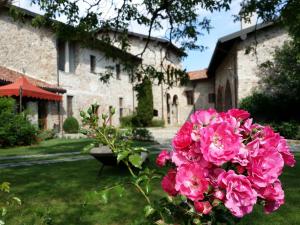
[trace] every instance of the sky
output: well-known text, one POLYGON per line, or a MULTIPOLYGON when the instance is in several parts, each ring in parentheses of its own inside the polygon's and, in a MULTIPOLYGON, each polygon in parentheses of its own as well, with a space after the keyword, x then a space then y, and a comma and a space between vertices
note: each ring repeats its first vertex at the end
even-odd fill
MULTIPOLYGON (((232 0, 231 9, 225 12, 225 11, 211 13, 202 10, 200 13, 200 19, 204 16, 211 20, 211 25, 213 28, 211 29, 209 34, 206 33, 198 38, 198 44, 208 47, 203 51, 195 50, 187 51, 188 56, 184 59, 182 63, 184 68, 188 71, 198 70, 203 69, 208 67, 213 52, 218 39, 221 37, 237 31, 240 29, 240 22, 234 22, 233 15, 237 14, 240 10, 240 4, 241 0, 232 0)), ((14 4, 21 7, 35 12, 39 12, 38 6, 33 6, 30 4, 30 0, 16 0, 14 4)), ((139 27, 135 24, 130 25, 131 31, 147 34, 147 28, 139 27)), ((153 36, 162 37, 165 32, 163 31, 158 31, 153 34, 153 36)), ((133 0, 136 1, 142 1, 140 0, 133 0)), ((83 6, 80 8, 84 8, 84 4, 83 6)), ((109 6, 103 6, 106 7, 111 7, 109 6)))

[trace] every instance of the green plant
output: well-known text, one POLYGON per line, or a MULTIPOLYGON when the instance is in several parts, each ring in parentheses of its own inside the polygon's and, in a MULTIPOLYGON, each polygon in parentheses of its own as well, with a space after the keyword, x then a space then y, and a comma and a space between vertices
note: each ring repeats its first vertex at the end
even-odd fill
POLYGON ((66 133, 70 133, 70 134, 74 133, 78 133, 79 129, 79 124, 76 118, 72 117, 68 117, 64 122, 63 125, 63 129, 66 133))
POLYGON ((37 130, 35 126, 30 123, 25 112, 21 113, 15 113, 15 101, 11 98, 0 98, 0 146, 2 147, 18 145, 29 145, 36 142, 37 130))
POLYGON ((154 119, 151 121, 151 125, 149 126, 154 127, 164 127, 165 123, 165 121, 161 119, 154 119))
POLYGON ((41 142, 42 141, 53 139, 56 137, 56 134, 54 130, 53 129, 51 130, 40 130, 38 134, 38 138, 41 142))
POLYGON ((297 139, 299 134, 299 127, 300 129, 299 123, 298 123, 295 121, 286 121, 284 122, 276 122, 266 123, 268 124, 277 132, 279 132, 281 136, 284 136, 285 138, 292 139, 297 139))
POLYGON ((133 124, 133 120, 136 115, 133 114, 133 115, 124 116, 120 118, 120 123, 121 127, 125 128, 127 127, 131 127, 135 126, 133 124))
POLYGON ((142 82, 135 87, 135 89, 137 92, 138 105, 137 110, 136 122, 133 122, 138 124, 139 123, 143 126, 145 127, 150 125, 153 117, 153 98, 152 87, 152 83, 149 78, 145 77, 142 82))

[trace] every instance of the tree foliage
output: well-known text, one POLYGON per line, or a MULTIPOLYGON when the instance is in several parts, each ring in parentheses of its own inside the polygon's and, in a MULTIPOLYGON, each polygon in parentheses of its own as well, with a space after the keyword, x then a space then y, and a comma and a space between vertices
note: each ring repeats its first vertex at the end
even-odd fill
POLYGON ((141 125, 144 126, 149 126, 151 123, 153 116, 153 99, 152 86, 152 82, 146 76, 141 83, 137 85, 135 89, 137 92, 137 98, 138 102, 137 113, 136 118, 141 125))

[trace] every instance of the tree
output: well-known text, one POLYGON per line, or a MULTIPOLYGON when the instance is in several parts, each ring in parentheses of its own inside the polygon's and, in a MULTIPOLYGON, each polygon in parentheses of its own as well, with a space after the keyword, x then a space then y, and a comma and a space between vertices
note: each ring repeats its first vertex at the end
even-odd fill
POLYGON ((153 98, 152 87, 152 83, 149 78, 145 77, 142 82, 136 86, 137 96, 138 102, 137 113, 136 118, 141 125, 144 126, 148 126, 150 125, 153 118, 153 98))
MULTIPOLYGON (((100 39, 104 44, 113 45, 117 43, 121 50, 126 52, 130 48, 130 44, 128 40, 128 29, 130 24, 140 25, 148 28, 148 38, 144 47, 137 56, 142 56, 147 48, 149 43, 150 37, 154 30, 166 31, 166 37, 169 41, 171 45, 175 43, 180 44, 182 51, 193 49, 205 50, 205 43, 196 44, 200 35, 210 31, 212 27, 211 22, 206 16, 201 14, 204 10, 212 12, 230 9, 232 0, 123 0, 111 0, 107 1, 101 0, 78 0, 74 1, 68 0, 31 0, 31 3, 37 5, 45 12, 45 16, 35 18, 33 23, 37 26, 41 26, 45 24, 51 24, 52 28, 65 37, 78 37, 88 43, 92 43, 94 39, 100 39), (72 26, 72 30, 59 24, 52 22, 60 16, 66 18, 66 23, 72 26), (103 35, 98 35, 101 31, 103 35), (110 35, 112 31, 114 35, 110 35)), ((234 15, 236 20, 247 19, 255 12, 258 16, 258 21, 278 21, 285 25, 294 39, 298 50, 298 58, 300 58, 300 0, 242 0, 241 5, 243 9, 238 15, 234 15)), ((169 80, 163 80, 160 72, 146 74, 150 70, 148 65, 141 65, 142 72, 150 77, 169 84, 169 80)), ((173 77, 186 79, 187 74, 175 70, 173 77)), ((117 57, 110 52, 110 48, 104 47, 102 51, 106 51, 108 57, 117 57)), ((133 75, 139 76, 140 71, 133 75)), ((133 65, 128 65, 129 70, 133 65)))

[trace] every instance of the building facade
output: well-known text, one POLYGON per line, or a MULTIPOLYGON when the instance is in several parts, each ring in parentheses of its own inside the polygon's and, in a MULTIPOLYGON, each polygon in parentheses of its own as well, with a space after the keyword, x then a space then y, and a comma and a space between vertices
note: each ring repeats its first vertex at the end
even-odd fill
POLYGON ((290 39, 285 29, 274 23, 270 23, 266 24, 262 24, 249 26, 239 31, 221 38, 218 41, 208 68, 208 76, 214 80, 214 84, 216 99, 216 108, 220 111, 224 111, 234 107, 238 107, 240 100, 251 94, 258 87, 258 83, 260 79, 260 75, 259 66, 263 63, 269 60, 272 60, 275 49, 281 47, 284 43, 290 39))
MULTIPOLYGON (((35 17, 33 13, 25 11, 30 17, 25 22, 15 21, 9 14, 8 10, 1 10, 0 15, 0 66, 11 73, 24 75, 39 82, 47 83, 47 86, 54 86, 58 88, 51 90, 63 95, 63 100, 60 104, 55 102, 43 102, 30 99, 26 103, 32 114, 32 119, 36 124, 42 119, 46 125, 41 128, 48 129, 61 128, 63 122, 68 116, 73 116, 80 121, 80 110, 86 110, 92 103, 98 103, 100 107, 98 113, 109 113, 111 107, 116 108, 116 113, 110 124, 118 126, 121 117, 132 114, 137 106, 137 100, 131 75, 123 68, 121 60, 107 58, 101 50, 84 46, 79 42, 63 41, 58 39, 55 33, 50 29, 44 27, 36 28, 30 24, 30 18, 35 17), (100 80, 99 74, 109 71, 113 75, 107 84, 100 80)), ((163 84, 153 84, 154 108, 154 118, 163 120, 170 126, 178 125, 185 121, 195 108, 187 99, 187 90, 194 90, 196 81, 192 81, 185 87, 177 86, 170 88, 163 84)), ((182 69, 181 61, 182 53, 176 46, 171 46, 165 39, 151 38, 147 49, 141 58, 136 57, 143 49, 147 40, 145 36, 135 33, 129 33, 131 47, 127 57, 139 60, 145 65, 150 65, 159 71, 165 72, 169 65, 177 69, 182 69)), ((5 80, 0 73, 0 86, 3 79, 2 85, 14 81, 13 77, 5 80)))

